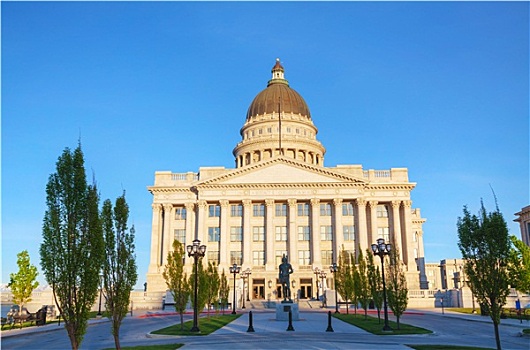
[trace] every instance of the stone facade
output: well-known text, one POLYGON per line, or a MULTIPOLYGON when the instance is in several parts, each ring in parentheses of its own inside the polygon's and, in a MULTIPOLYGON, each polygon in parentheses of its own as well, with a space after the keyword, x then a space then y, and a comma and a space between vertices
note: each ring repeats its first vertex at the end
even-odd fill
POLYGON ((522 210, 514 215, 519 217, 513 221, 518 222, 519 222, 520 226, 521 234, 521 240, 528 246, 530 246, 530 205, 525 207, 522 210))
MULTIPOLYGON (((147 277, 147 292, 166 291, 166 285, 161 275, 174 239, 188 245, 196 238, 207 246, 205 259, 219 264, 220 271, 224 269, 229 277, 228 269, 233 263, 252 270, 246 289, 251 299, 268 299, 279 298, 278 267, 285 253, 294 269, 291 280, 299 298, 308 298, 317 294, 317 277, 312 270, 318 268, 328 271, 327 277, 319 287, 324 288, 333 281, 328 266, 336 261, 338 254, 342 249, 358 254, 359 247, 365 252, 380 236, 387 241, 395 239, 406 271, 409 289, 427 288, 427 279, 425 273, 422 225, 425 221, 418 208, 412 208, 411 193, 416 184, 409 181, 407 168, 392 168, 385 170, 364 169, 361 165, 324 166, 324 148, 316 138, 317 132, 305 102, 288 84, 284 77, 283 68, 277 61, 267 88, 258 94, 252 103, 241 131, 242 140, 234 148, 235 168, 213 167, 200 167, 197 172, 175 173, 168 171, 156 171, 154 185, 147 188, 153 195, 153 214, 150 262, 147 277)), ((186 256, 185 261, 189 275, 194 261, 186 256)))

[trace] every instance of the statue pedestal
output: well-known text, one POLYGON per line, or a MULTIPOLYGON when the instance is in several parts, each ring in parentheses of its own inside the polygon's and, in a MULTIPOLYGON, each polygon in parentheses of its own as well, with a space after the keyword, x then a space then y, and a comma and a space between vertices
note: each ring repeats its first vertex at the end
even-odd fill
POLYGON ((276 306, 276 320, 279 321, 288 321, 289 319, 289 311, 291 311, 293 321, 298 321, 299 319, 299 305, 295 303, 291 303, 287 302, 288 303, 277 303, 276 306))

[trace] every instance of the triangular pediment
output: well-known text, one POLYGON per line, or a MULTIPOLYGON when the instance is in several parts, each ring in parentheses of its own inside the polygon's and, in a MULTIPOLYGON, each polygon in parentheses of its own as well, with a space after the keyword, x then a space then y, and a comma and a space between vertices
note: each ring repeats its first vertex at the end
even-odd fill
POLYGON ((365 183, 365 181, 345 174, 322 167, 310 165, 294 160, 280 156, 269 160, 260 162, 252 165, 236 169, 223 175, 206 180, 199 183, 206 185, 229 185, 260 184, 297 184, 324 183, 328 184, 359 183, 365 183))

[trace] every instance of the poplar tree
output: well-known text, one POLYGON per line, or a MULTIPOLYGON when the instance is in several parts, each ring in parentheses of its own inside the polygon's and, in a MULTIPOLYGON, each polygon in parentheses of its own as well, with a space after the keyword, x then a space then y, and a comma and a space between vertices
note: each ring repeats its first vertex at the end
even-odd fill
POLYGON ((219 296, 219 298, 223 314, 228 304, 228 300, 230 288, 228 284, 228 280, 225 273, 225 270, 223 269, 220 279, 219 296))
POLYGON ((10 273, 10 280, 8 287, 11 289, 13 300, 19 306, 19 310, 22 311, 25 304, 31 301, 32 292, 38 287, 39 283, 36 279, 38 273, 36 267, 30 263, 30 258, 27 250, 24 250, 17 254, 17 264, 19 268, 18 273, 10 273))
POLYGON ((71 344, 72 349, 78 349, 86 332, 89 313, 98 293, 99 275, 102 265, 104 250, 103 236, 99 213, 99 197, 95 183, 88 186, 85 173, 83 152, 80 143, 75 150, 65 149, 56 164, 56 172, 50 175, 46 188, 46 203, 47 207, 43 221, 43 241, 40 247, 41 266, 48 284, 53 288, 53 295, 57 306, 65 325, 71 344))
POLYGON ((121 349, 119 335, 121 324, 127 313, 130 302, 130 294, 134 287, 137 281, 137 268, 135 260, 135 243, 134 245, 135 234, 134 225, 129 231, 127 224, 129 216, 129 208, 125 198, 125 192, 122 196, 118 197, 113 208, 110 200, 105 200, 103 206, 101 215, 104 235, 105 247, 105 259, 103 265, 103 283, 105 294, 105 305, 109 313, 109 317, 111 321, 111 332, 113 335, 116 349, 121 349))
POLYGON ((463 210, 464 216, 458 218, 457 224, 459 241, 458 245, 465 261, 464 268, 471 289, 481 306, 490 316, 493 322, 497 349, 501 349, 499 329, 501 312, 509 292, 509 269, 511 246, 507 225, 498 208, 493 212, 487 212, 482 201, 478 215, 472 215, 465 205, 463 210))
POLYGON ((397 322, 397 328, 400 329, 400 318, 407 308, 408 302, 408 291, 405 273, 404 270, 404 266, 399 257, 399 248, 394 238, 392 240, 392 249, 389 255, 390 259, 390 263, 386 265, 387 291, 388 305, 396 318, 397 322))
POLYGON ((381 273, 378 266, 375 265, 374 261, 374 257, 371 250, 367 248, 367 254, 366 258, 367 264, 367 272, 370 291, 372 300, 377 311, 379 323, 381 322, 381 317, 380 313, 383 306, 383 295, 382 278, 381 273))
POLYGON ((525 243, 514 236, 509 236, 513 246, 510 253, 510 262, 509 266, 510 278, 510 285, 519 291, 525 293, 530 293, 530 248, 525 243))
POLYGON ((220 279, 216 263, 208 262, 208 266, 205 273, 205 278, 204 282, 205 294, 207 306, 207 314, 209 318, 211 305, 217 303, 218 299, 220 283, 220 279))
POLYGON ((180 316, 181 330, 184 330, 184 323, 183 316, 186 310, 186 307, 191 294, 191 287, 188 282, 187 275, 184 271, 184 258, 186 253, 185 250, 184 245, 177 240, 174 240, 173 245, 173 250, 168 253, 167 263, 163 272, 163 276, 166 282, 168 288, 173 297, 175 310, 180 316))
POLYGON ((368 279, 368 273, 367 264, 364 258, 362 251, 359 246, 358 267, 357 269, 359 277, 358 282, 359 283, 358 288, 359 294, 358 299, 361 306, 365 312, 365 320, 367 317, 367 311, 369 306, 370 300, 370 287, 368 279))

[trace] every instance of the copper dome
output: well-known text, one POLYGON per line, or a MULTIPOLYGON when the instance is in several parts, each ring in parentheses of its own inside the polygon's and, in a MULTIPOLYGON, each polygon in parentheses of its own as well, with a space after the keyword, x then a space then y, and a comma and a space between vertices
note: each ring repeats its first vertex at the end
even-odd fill
POLYGON ((284 79, 283 73, 284 69, 277 59, 275 66, 272 69, 273 77, 268 83, 267 88, 258 93, 250 105, 247 112, 247 120, 253 116, 274 113, 278 113, 278 107, 280 104, 281 112, 297 114, 311 118, 309 109, 305 101, 298 92, 289 87, 288 81, 284 79))

